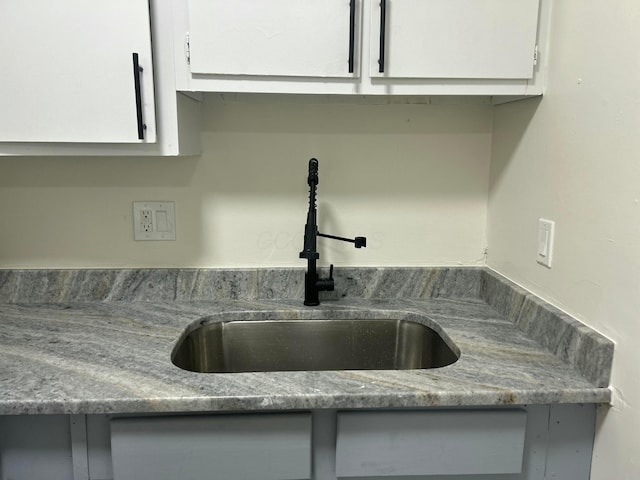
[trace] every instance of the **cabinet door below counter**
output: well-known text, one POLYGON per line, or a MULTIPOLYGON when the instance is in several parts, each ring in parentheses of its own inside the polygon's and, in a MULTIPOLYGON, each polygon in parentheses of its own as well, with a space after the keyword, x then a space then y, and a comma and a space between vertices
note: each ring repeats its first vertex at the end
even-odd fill
POLYGON ((166 480, 208 478, 253 480, 295 480, 311 478, 311 413, 306 413, 279 414, 204 415, 156 418, 149 417, 112 419, 111 424, 111 444, 114 480, 166 480))
POLYGON ((521 472, 523 459, 527 413, 524 409, 507 410, 445 410, 366 412, 339 412, 337 423, 336 470, 337 477, 382 477, 439 475, 516 474, 521 472))

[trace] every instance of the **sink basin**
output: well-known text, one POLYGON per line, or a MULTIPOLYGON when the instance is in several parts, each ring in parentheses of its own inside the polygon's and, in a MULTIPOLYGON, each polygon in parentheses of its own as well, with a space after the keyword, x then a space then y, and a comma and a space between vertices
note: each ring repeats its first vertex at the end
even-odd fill
POLYGON ((179 341, 172 354, 172 360, 175 365, 188 371, 228 373, 270 371, 369 370, 421 369, 442 367, 457 361, 458 356, 439 334, 429 327, 415 322, 394 319, 352 320, 297 320, 227 321, 205 324, 190 332, 179 341))

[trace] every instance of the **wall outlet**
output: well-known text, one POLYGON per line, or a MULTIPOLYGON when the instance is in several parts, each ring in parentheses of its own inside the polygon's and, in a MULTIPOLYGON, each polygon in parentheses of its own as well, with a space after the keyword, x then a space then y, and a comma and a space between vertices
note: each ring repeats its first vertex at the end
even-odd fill
POLYGON ((133 202, 134 239, 142 241, 149 240, 176 240, 175 215, 175 204, 171 201, 148 201, 146 202, 133 202))
POLYGON ((153 211, 149 209, 144 209, 140 211, 140 218, 141 228, 143 232, 147 233, 151 233, 153 230, 153 211))

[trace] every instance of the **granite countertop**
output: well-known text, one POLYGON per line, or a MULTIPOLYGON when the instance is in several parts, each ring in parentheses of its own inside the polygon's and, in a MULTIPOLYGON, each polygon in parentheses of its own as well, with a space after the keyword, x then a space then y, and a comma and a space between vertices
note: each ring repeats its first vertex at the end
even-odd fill
MULTIPOLYGON (((189 283, 189 272, 103 272, 90 275, 77 271, 33 273, 11 271, 0 275, 0 393, 0 414, 183 412, 336 408, 364 408, 566 403, 601 403, 611 401, 608 386, 613 344, 569 317, 558 321, 559 312, 484 268, 462 273, 448 269, 400 272, 361 271, 347 273, 342 282, 355 292, 363 279, 378 276, 375 284, 396 297, 383 298, 374 287, 352 299, 345 290, 314 308, 303 307, 300 299, 272 299, 274 281, 267 282, 270 293, 247 293, 246 284, 242 295, 220 293, 220 285, 229 285, 229 272, 215 273, 215 280, 203 280, 202 272, 192 273, 200 279, 189 283), (461 350, 460 360, 446 367, 425 370, 234 373, 193 373, 174 366, 170 359, 174 345, 185 329, 204 320, 252 319, 401 318, 425 324, 443 333, 461 350), (167 280, 174 286, 170 298, 163 294, 167 280), (461 278, 468 287, 462 294, 457 291, 461 278), (190 295, 175 294, 188 283, 190 295), (204 288, 202 282, 219 287, 204 288), (78 286, 92 283, 91 288, 78 286)), ((253 272, 233 273, 234 284, 251 283, 253 272)), ((270 273, 272 278, 292 275, 297 279, 300 271, 270 273)))

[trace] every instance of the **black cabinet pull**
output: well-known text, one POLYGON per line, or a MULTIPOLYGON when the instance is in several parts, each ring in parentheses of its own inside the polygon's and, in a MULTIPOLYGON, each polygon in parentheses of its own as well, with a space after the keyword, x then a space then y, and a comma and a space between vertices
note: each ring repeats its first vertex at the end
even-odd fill
POLYGON ((141 89, 140 76, 143 70, 143 69, 139 64, 139 57, 138 53, 133 53, 133 69, 134 79, 135 95, 137 118, 138 139, 144 139, 144 130, 147 128, 143 121, 142 101, 141 94, 141 89))
POLYGON ((356 4, 356 0, 350 0, 350 20, 349 43, 349 59, 348 61, 349 73, 354 73, 354 61, 355 39, 355 24, 356 4))
POLYGON ((379 72, 384 74, 385 68, 385 55, 386 33, 386 0, 381 0, 380 5, 380 35, 379 58, 378 62, 379 66, 379 72))

